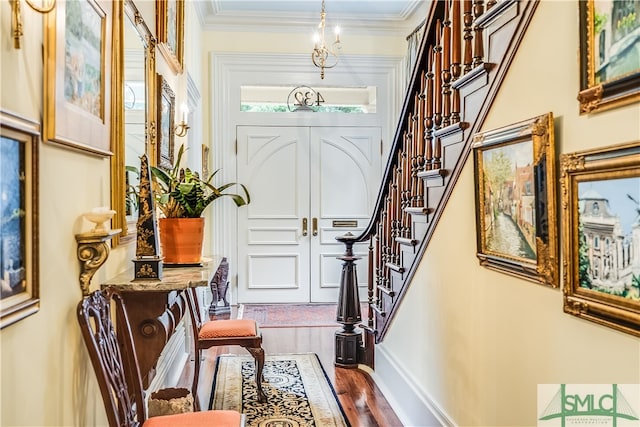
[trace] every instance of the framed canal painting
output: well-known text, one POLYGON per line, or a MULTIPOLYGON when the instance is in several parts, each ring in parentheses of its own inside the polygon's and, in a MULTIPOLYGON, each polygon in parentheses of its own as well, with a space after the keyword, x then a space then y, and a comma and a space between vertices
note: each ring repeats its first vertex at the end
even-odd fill
POLYGON ((43 139, 47 142, 57 143, 73 149, 99 155, 107 156, 112 154, 111 141, 111 114, 112 14, 113 2, 106 0, 67 0, 56 3, 55 9, 46 16, 44 80, 44 104, 43 139))
POLYGON ((557 228, 555 194, 555 155, 553 113, 548 113, 509 126, 475 134, 473 147, 475 167, 477 242, 477 256, 483 266, 552 287, 558 287, 558 265, 557 228))
POLYGON ((563 224, 562 228, 564 276, 563 284, 564 312, 640 337, 640 140, 632 143, 588 151, 569 153, 561 156, 561 169, 563 224))
POLYGON ((578 2, 580 19, 580 91, 578 97, 580 104, 580 113, 585 114, 604 110, 634 102, 640 101, 640 22, 640 1, 623 0, 588 0, 578 2))
POLYGON ((40 139, 40 125, 0 109, 1 134, 0 139, 0 190, 2 197, 0 203, 1 216, 0 227, 0 329, 10 325, 39 311, 38 256, 38 147, 40 139))

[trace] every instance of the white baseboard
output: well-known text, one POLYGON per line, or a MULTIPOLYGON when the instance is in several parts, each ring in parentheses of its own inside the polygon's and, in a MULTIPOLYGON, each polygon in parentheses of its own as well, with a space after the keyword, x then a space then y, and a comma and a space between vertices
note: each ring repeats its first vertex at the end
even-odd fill
POLYGON ((409 372, 404 369, 384 347, 376 346, 375 361, 376 370, 369 373, 405 427, 432 427, 439 426, 453 427, 457 425, 434 400, 430 395, 419 388, 409 372))
POLYGON ((156 373, 147 390, 147 398, 153 392, 163 388, 171 387, 175 387, 179 380, 187 361, 189 354, 187 350, 187 338, 185 324, 185 319, 183 318, 176 328, 166 345, 160 356, 156 365, 156 373))

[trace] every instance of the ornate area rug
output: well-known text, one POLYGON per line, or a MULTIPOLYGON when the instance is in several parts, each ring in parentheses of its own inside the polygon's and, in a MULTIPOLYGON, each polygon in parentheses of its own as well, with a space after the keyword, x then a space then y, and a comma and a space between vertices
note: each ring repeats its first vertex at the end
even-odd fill
POLYGON ((268 400, 266 403, 257 403, 253 357, 248 356, 232 355, 223 355, 218 357, 211 396, 210 409, 235 409, 246 415, 246 427, 300 427, 304 426, 327 427, 350 427, 342 408, 316 354, 300 354, 266 355, 263 388, 268 400))

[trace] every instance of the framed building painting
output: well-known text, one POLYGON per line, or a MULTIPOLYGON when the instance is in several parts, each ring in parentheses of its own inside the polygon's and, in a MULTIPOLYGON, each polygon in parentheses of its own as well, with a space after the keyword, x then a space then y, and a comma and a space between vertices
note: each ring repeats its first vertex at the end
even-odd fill
POLYGON ((553 114, 549 113, 505 127, 475 134, 473 147, 475 167, 477 242, 477 256, 483 266, 552 287, 559 287, 558 272, 557 224, 555 194, 555 152, 553 114))
POLYGON ((640 141, 588 151, 569 153, 561 156, 561 179, 562 183, 564 283, 563 288, 565 312, 640 337, 640 141))
POLYGON ((167 61, 174 73, 180 74, 183 70, 184 44, 184 0, 156 0, 158 41, 158 46, 163 56, 167 61))
POLYGON ((158 88, 157 92, 158 94, 158 113, 157 121, 158 125, 157 136, 157 165, 162 168, 169 170, 173 167, 175 136, 174 130, 175 128, 175 94, 165 79, 160 75, 157 76, 158 88))
POLYGON ((640 97, 640 2, 633 0, 587 0, 578 2, 580 18, 580 65, 581 69, 579 101, 581 114, 591 113, 639 101, 640 97))
POLYGON ((45 52, 44 77, 44 102, 43 139, 47 142, 57 143, 75 149, 104 156, 112 154, 110 133, 111 117, 112 11, 113 2, 106 0, 68 0, 63 2, 57 2, 56 7, 46 17, 44 48, 45 52))
POLYGON ((1 134, 0 139, 0 190, 2 197, 0 203, 1 218, 0 225, 0 329, 10 325, 38 311, 40 303, 39 296, 38 271, 38 146, 40 139, 40 125, 0 109, 1 134))

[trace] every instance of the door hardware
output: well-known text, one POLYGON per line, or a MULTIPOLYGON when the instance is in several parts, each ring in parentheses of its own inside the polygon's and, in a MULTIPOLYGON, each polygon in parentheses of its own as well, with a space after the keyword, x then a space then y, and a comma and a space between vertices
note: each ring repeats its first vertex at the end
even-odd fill
POLYGON ((312 234, 313 236, 317 236, 318 234, 318 222, 317 218, 314 217, 312 220, 312 234))
POLYGON ((302 236, 307 236, 308 234, 308 221, 306 217, 302 219, 302 236))

